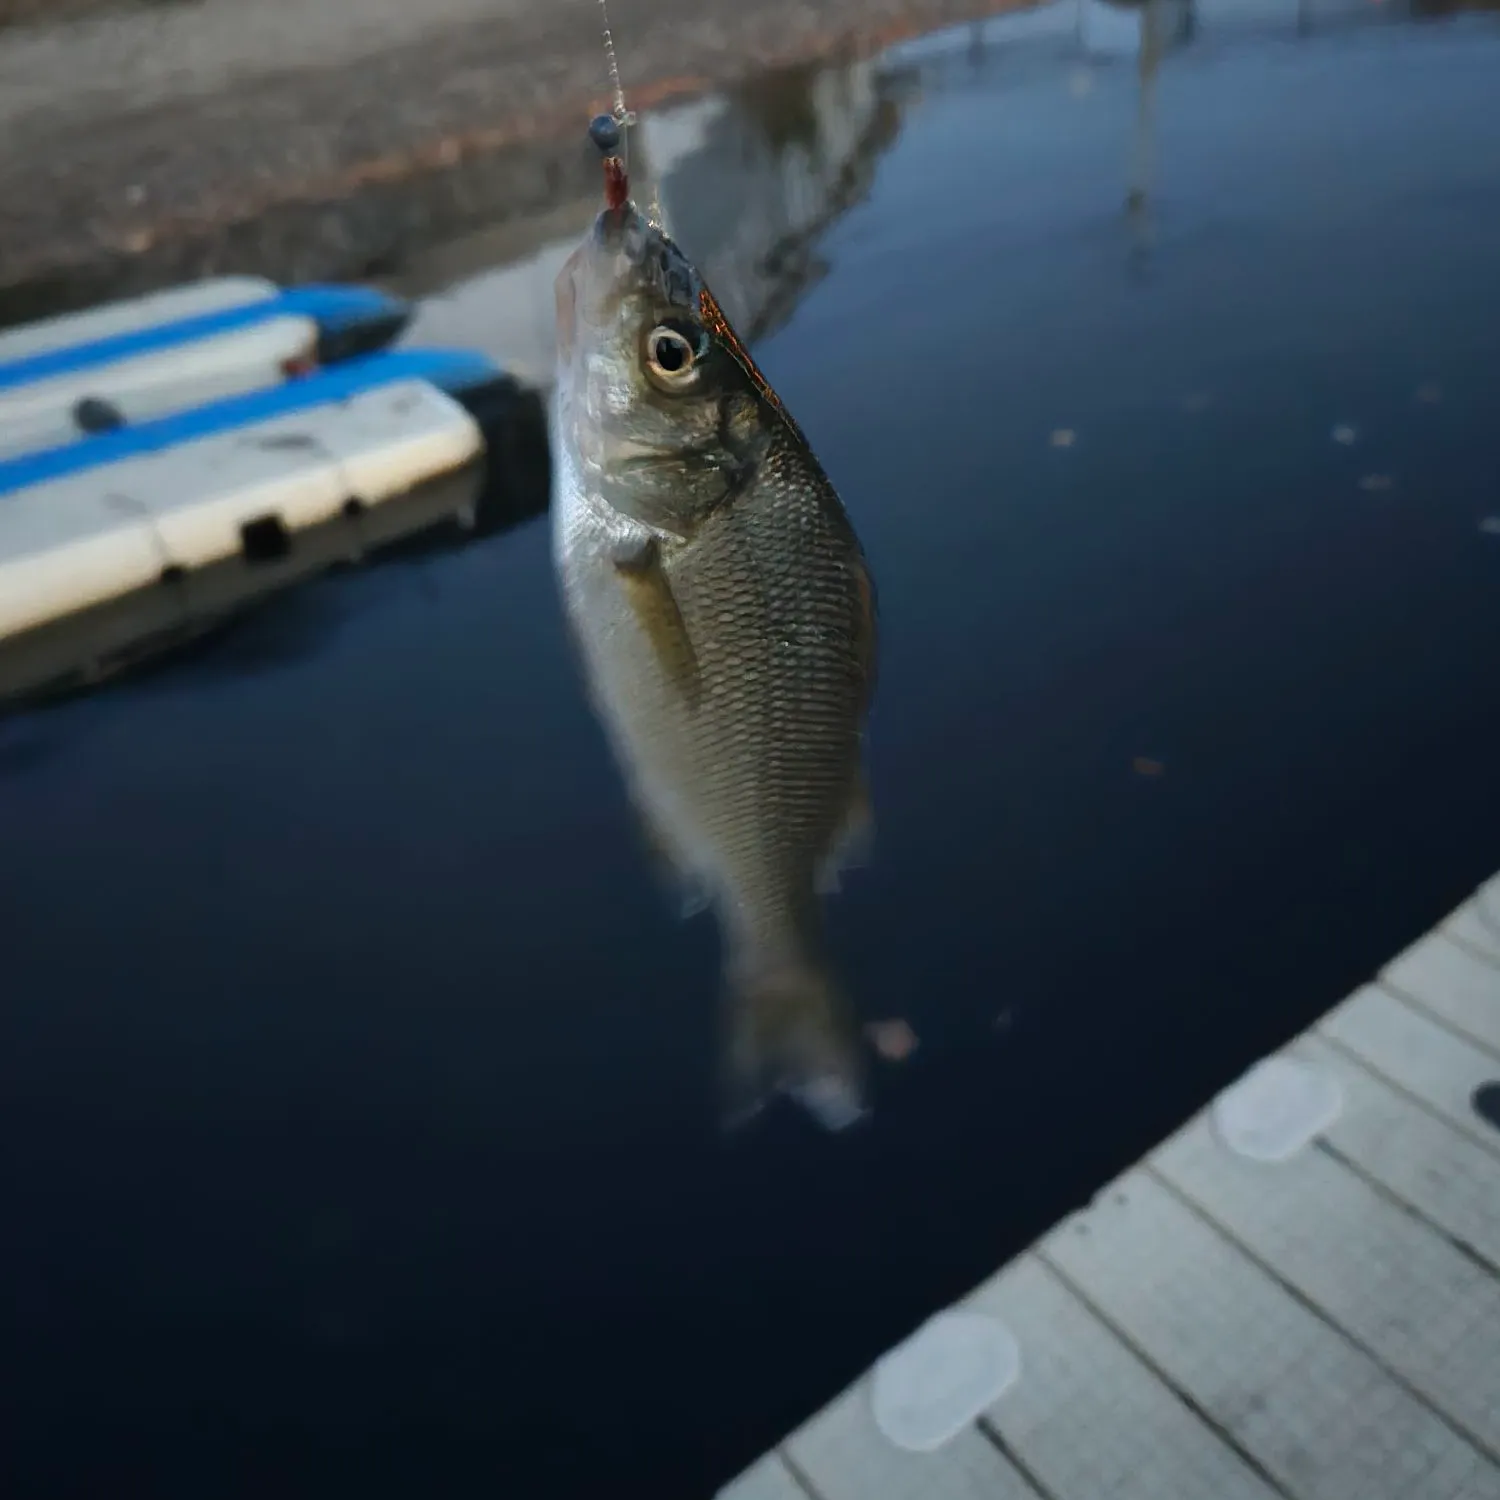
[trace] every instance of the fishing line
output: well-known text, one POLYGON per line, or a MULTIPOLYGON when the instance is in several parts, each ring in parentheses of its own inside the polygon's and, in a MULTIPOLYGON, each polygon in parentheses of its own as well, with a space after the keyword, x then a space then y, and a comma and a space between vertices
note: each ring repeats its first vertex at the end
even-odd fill
MULTIPOLYGON (((599 0, 604 45, 614 98, 612 117, 620 133, 619 145, 612 148, 605 145, 596 124, 590 132, 602 152, 616 150, 628 177, 629 156, 627 131, 636 124, 636 116, 626 103, 616 49, 608 15, 607 0, 599 0)), ((647 217, 652 226, 664 228, 658 183, 653 182, 647 217)))
POLYGON ((634 118, 626 104, 614 41, 608 17, 607 0, 599 0, 603 32, 603 39, 614 96, 614 118, 622 129, 634 123, 634 118))

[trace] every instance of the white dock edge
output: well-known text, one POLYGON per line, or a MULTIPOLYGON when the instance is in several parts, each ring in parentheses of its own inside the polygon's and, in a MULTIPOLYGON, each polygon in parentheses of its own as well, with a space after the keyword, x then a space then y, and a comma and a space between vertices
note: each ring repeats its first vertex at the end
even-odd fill
MULTIPOLYGON (((1159 1147, 960 1304, 1008 1331, 1020 1353, 1013 1383, 929 1452, 885 1436, 868 1374, 722 1492, 719 1500, 1325 1500, 1500 1500, 1500 1131, 1474 1109, 1475 1090, 1500 1081, 1500 876, 1310 1031, 1256 1067, 1159 1147)), ((973 1351, 960 1380, 930 1372, 936 1393, 974 1386, 973 1351)))
POLYGON ((168 569, 196 570, 241 553, 246 524, 274 517, 290 534, 333 518, 353 499, 369 509, 394 501, 428 480, 477 462, 484 450, 484 435, 462 405, 423 381, 407 380, 376 387, 337 403, 319 406, 19 490, 0 499, 0 641, 158 581, 168 569))
POLYGON ((223 312, 265 301, 281 294, 276 282, 256 276, 226 276, 202 280, 0 331, 0 365, 131 332, 140 328, 223 312))

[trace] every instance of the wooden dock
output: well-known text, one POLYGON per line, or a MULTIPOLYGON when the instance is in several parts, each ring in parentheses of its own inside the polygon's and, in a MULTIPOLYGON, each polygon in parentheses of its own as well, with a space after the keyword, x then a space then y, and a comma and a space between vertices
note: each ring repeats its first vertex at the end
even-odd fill
POLYGON ((1500 876, 1269 1063, 1261 1065, 953 1310, 941 1314, 719 1494, 726 1500, 1500 1500, 1500 876))

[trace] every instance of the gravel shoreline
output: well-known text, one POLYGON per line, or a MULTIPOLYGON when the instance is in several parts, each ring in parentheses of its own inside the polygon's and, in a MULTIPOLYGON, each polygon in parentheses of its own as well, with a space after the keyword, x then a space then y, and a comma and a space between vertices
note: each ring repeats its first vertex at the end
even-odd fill
MULTIPOLYGON (((596 0, 386 0, 314 0, 197 0, 196 5, 135 2, 96 18, 0 30, 0 201, 6 205, 0 244, 0 325, 205 274, 248 269, 283 279, 376 277, 396 268, 414 249, 487 223, 533 214, 588 188, 594 167, 581 124, 609 95, 596 0)), ((725 85, 771 67, 875 51, 902 37, 1014 8, 1029 0, 611 0, 611 17, 630 103, 636 108, 725 85)))

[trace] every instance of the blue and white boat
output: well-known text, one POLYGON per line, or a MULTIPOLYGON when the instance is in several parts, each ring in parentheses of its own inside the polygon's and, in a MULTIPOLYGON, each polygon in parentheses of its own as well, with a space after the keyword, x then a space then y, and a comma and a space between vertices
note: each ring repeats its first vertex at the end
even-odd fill
POLYGON ((262 278, 226 276, 0 332, 0 456, 21 452, 118 422, 134 422, 208 400, 261 388, 316 366, 384 347, 397 337, 410 317, 409 304, 370 288, 314 285, 285 290, 262 278))
POLYGON ((312 287, 286 291, 252 278, 224 278, 0 334, 0 700, 98 676, 201 628, 256 598, 369 549, 474 511, 487 479, 487 452, 512 406, 514 383, 485 356, 466 351, 385 348, 406 323, 406 304, 362 288, 312 287))

